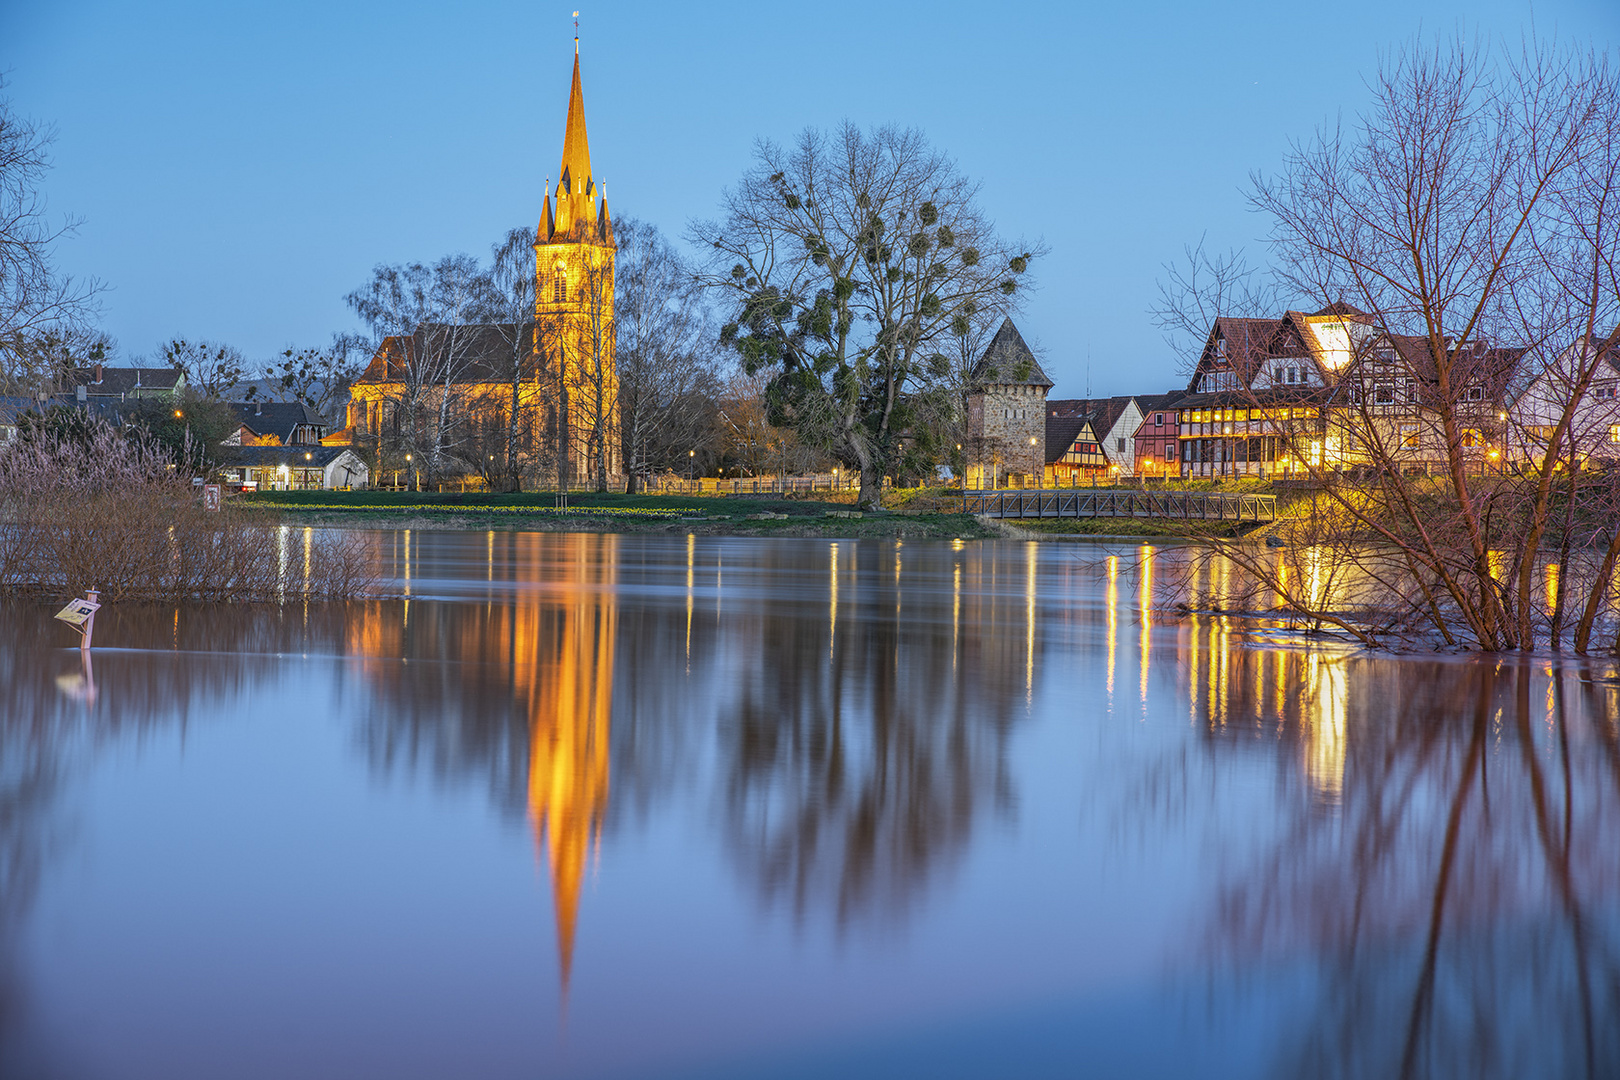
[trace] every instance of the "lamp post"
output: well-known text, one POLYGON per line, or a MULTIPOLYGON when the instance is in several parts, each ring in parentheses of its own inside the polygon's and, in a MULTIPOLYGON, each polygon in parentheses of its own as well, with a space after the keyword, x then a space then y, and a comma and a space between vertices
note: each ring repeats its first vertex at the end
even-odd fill
POLYGON ((1044 463, 1036 453, 1035 448, 1037 444, 1037 438, 1032 435, 1029 439, 1029 443, 1031 447, 1032 461, 1035 467, 1035 476, 1037 480, 1037 488, 1044 487, 1044 463))
POLYGON ((694 474, 695 466, 695 449, 689 449, 689 489, 693 489, 695 476, 694 474))

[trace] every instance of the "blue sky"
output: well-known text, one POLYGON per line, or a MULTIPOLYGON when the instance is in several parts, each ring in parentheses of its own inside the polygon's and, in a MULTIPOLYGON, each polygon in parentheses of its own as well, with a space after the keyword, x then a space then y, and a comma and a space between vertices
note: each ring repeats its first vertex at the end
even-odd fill
MULTIPOLYGON (((617 214, 648 218, 677 238, 746 167, 755 138, 789 139, 806 125, 899 123, 918 126, 983 184, 982 201, 1005 233, 1044 239, 1051 254, 1034 268, 1039 288, 1019 321, 1066 397, 1095 394, 1158 391, 1178 383, 1177 363, 1148 318, 1162 264, 1205 233, 1213 246, 1254 246, 1265 227, 1242 197, 1250 171, 1275 169, 1290 139, 1339 114, 1354 117, 1380 52, 1425 31, 1457 29, 1515 41, 1528 29, 1610 49, 1620 28, 1617 0, 1367 0, 1354 4, 1137 2, 1100 4, 824 3, 813 5, 602 3, 580 8, 585 90, 594 166, 617 214)), ((537 220, 545 181, 557 171, 572 49, 571 4, 484 2, 220 3, 0 0, 0 64, 17 110, 57 126, 50 206, 86 222, 58 256, 65 269, 106 281, 105 324, 128 357, 176 334, 231 342, 258 358, 290 344, 321 344, 354 324, 341 299, 377 264, 487 249, 507 228, 537 220)))

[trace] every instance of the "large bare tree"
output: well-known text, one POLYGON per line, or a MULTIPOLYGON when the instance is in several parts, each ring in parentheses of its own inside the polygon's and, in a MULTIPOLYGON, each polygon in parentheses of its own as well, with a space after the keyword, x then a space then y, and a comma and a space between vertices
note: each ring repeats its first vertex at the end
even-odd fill
MULTIPOLYGON (((1398 634, 1493 650, 1558 642, 1566 590, 1551 577, 1607 591, 1564 546, 1595 508, 1581 506, 1575 477, 1589 451, 1569 441, 1616 312, 1614 217, 1620 177, 1613 148, 1620 98, 1607 58, 1533 46, 1502 53, 1453 40, 1420 43, 1387 58, 1371 83, 1373 100, 1353 125, 1328 127, 1293 146, 1278 176, 1256 176, 1253 205, 1271 218, 1270 249, 1280 288, 1304 307, 1344 313, 1320 342, 1320 384, 1306 411, 1320 418, 1309 426, 1278 430, 1282 458, 1320 487, 1309 514, 1286 531, 1292 549, 1282 556, 1243 543, 1216 543, 1220 554, 1241 564, 1286 606, 1374 641, 1398 634), (1545 387, 1550 376, 1561 390, 1553 415, 1535 422, 1539 444, 1527 448, 1514 416, 1531 385, 1545 387)), ((1274 406, 1275 375, 1263 354, 1223 358, 1239 381, 1219 419, 1243 425, 1274 406)))
POLYGON ((425 473, 432 484, 449 465, 459 442, 470 436, 465 424, 464 375, 479 356, 480 330, 491 312, 493 285, 487 271, 468 255, 452 255, 430 264, 417 263, 375 267, 371 282, 347 295, 348 304, 372 331, 374 343, 379 349, 390 336, 397 339, 396 355, 388 356, 392 376, 401 386, 398 399, 389 403, 398 422, 397 451, 409 455, 412 485, 418 472, 425 473))
POLYGON ((918 407, 928 395, 941 395, 950 370, 941 357, 955 318, 978 308, 1016 306, 1027 287, 1025 274, 1040 246, 1003 240, 978 205, 978 187, 916 130, 886 127, 868 132, 848 123, 832 134, 808 128, 790 148, 765 140, 757 146, 755 165, 725 194, 721 219, 696 225, 691 237, 710 257, 703 280, 723 294, 730 315, 721 339, 737 350, 746 369, 772 374, 768 397, 773 421, 794 429, 804 441, 828 450, 861 475, 861 505, 877 506, 884 477, 902 469, 910 439, 926 433, 917 423, 918 407))
POLYGON ((674 460, 706 437, 710 410, 704 406, 719 390, 714 351, 715 332, 705 294, 692 269, 653 224, 626 217, 615 222, 617 275, 615 302, 616 356, 622 454, 630 492, 655 471, 686 464, 674 460))
MULTIPOLYGON (((40 186, 49 167, 48 149, 53 131, 16 114, 8 98, 0 96, 0 380, 13 389, 44 390, 61 372, 51 358, 64 347, 96 344, 88 330, 101 286, 93 280, 78 280, 59 271, 52 256, 57 241, 73 233, 79 223, 72 218, 52 219, 40 186)), ((68 364, 85 358, 75 350, 68 364)), ((6 86, 0 75, 0 95, 6 86)))

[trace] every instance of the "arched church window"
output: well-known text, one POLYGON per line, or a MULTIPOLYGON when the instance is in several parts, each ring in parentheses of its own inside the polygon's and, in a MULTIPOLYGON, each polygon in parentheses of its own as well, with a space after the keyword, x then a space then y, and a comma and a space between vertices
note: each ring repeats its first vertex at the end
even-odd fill
POLYGON ((553 303, 563 303, 567 301, 567 275, 565 263, 559 261, 554 265, 553 280, 553 303))

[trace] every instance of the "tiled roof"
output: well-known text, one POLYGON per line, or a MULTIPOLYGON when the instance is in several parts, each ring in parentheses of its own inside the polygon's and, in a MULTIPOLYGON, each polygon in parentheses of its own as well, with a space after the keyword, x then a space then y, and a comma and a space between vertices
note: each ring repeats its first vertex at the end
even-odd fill
POLYGON ((1084 416, 1090 418, 1093 431, 1099 439, 1105 438, 1136 397, 1128 395, 1099 399, 1071 399, 1047 400, 1047 413, 1049 417, 1084 416))
POLYGON ((442 324, 423 324, 413 335, 386 337, 356 385, 373 385, 403 381, 409 365, 415 357, 425 355, 424 349, 431 345, 454 371, 452 381, 461 385, 507 382, 513 337, 521 334, 527 356, 532 343, 533 327, 516 324, 472 324, 457 326, 442 324))
POLYGON ((301 425, 317 426, 323 429, 327 426, 325 420, 302 402, 232 402, 227 404, 239 422, 246 425, 258 435, 274 434, 285 443, 290 442, 295 429, 301 425))
POLYGON ((1007 317, 972 371, 972 382, 981 385, 1032 385, 1049 387, 1056 385, 1046 374, 1009 317, 1007 317))
POLYGON ((1180 400, 1187 396, 1188 392, 1184 388, 1163 393, 1147 395, 1136 395, 1139 408, 1145 413, 1155 410, 1163 410, 1171 408, 1180 400))
POLYGON ((83 385, 90 395, 113 395, 131 393, 138 390, 172 391, 183 378, 183 373, 179 369, 168 367, 147 368, 125 367, 101 367, 100 382, 96 380, 97 371, 93 368, 77 369, 70 372, 67 380, 69 387, 83 385))
POLYGON ((346 446, 303 445, 275 447, 264 446, 250 447, 221 447, 220 456, 233 466, 266 467, 274 468, 284 464, 293 467, 326 467, 345 453, 352 454, 352 450, 346 446))
POLYGON ((19 416, 25 413, 36 410, 36 401, 29 397, 0 395, 0 423, 15 424, 19 416))
POLYGON ((1335 393, 1334 389, 1302 385, 1269 388, 1255 391, 1227 391, 1187 394, 1178 399, 1171 408, 1176 410, 1286 406, 1320 406, 1328 403, 1335 393))
MULTIPOLYGON (((1088 430, 1089 421, 1087 416, 1049 416, 1046 421, 1045 438, 1045 464, 1052 464, 1058 461, 1069 449, 1080 434, 1088 430)), ((1092 435, 1095 436, 1095 429, 1091 428, 1092 435)))

